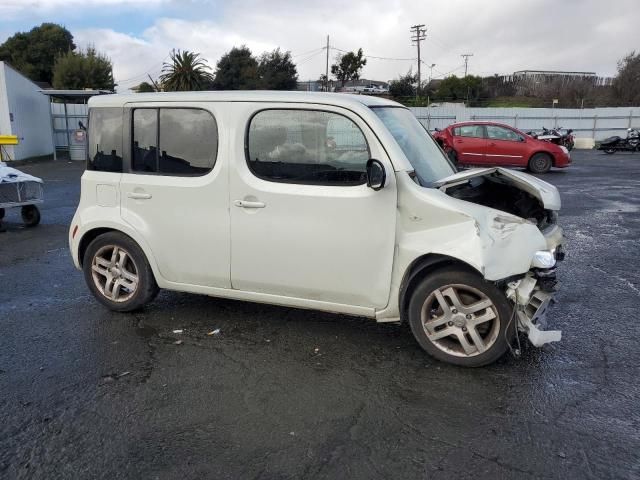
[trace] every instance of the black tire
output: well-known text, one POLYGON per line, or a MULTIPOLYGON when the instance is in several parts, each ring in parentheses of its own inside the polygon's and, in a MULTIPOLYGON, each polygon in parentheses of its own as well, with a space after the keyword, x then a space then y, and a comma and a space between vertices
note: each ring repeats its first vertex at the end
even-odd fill
POLYGON ((602 150, 606 153, 604 154, 606 154, 610 155, 615 153, 616 151, 616 149, 612 148, 606 148, 602 150))
POLYGON ((454 151, 456 150, 451 150, 448 152, 448 156, 450 160, 456 167, 460 165, 458 165, 458 160, 457 153, 454 151))
POLYGON ((40 210, 34 205, 26 205, 21 208, 21 216, 24 224, 28 227, 33 227, 39 224, 41 219, 40 210))
POLYGON ((5 216, 6 211, 5 210, 4 208, 0 208, 0 220, 2 220, 5 216))
POLYGON ((547 173, 551 169, 552 165, 552 159, 549 154, 543 153, 536 153, 530 158, 528 165, 528 169, 533 173, 540 174, 547 173))
MULTIPOLYGON (((451 267, 441 269, 429 274, 414 290, 411 295, 408 312, 410 326, 414 336, 422 348, 436 359, 459 366, 470 367, 479 367, 492 363, 504 355, 515 337, 516 329, 516 321, 513 317, 513 305, 506 297, 503 291, 490 282, 485 281, 477 272, 451 267), (445 292, 452 287, 458 288, 458 293, 470 290, 466 297, 458 296, 463 308, 473 304, 480 305, 479 301, 490 301, 491 306, 477 310, 478 317, 457 311, 452 305, 447 305, 452 321, 434 327, 441 329, 432 331, 433 337, 447 330, 455 333, 433 341, 427 334, 427 327, 423 323, 423 307, 429 319, 427 323, 444 321, 446 312, 438 318, 437 314, 442 311, 437 300, 438 309, 434 311, 432 301, 437 291, 441 289, 445 292), (470 353, 464 352, 460 337, 466 338, 468 346, 475 350, 470 353), (472 327, 476 338, 482 339, 482 348, 478 347, 471 332, 472 327), (492 313, 495 317, 473 325, 475 321, 484 318, 490 318, 492 313)), ((448 304, 452 297, 442 297, 448 304)))
POLYGON ((121 312, 128 312, 138 310, 155 298, 159 290, 152 270, 143 251, 133 239, 119 232, 109 232, 99 236, 90 243, 85 252, 83 259, 83 271, 87 285, 97 300, 111 310, 121 312), (99 264, 95 265, 102 272, 94 271, 94 263, 97 255, 104 261, 103 253, 117 259, 109 265, 99 264), (106 283, 108 277, 104 274, 108 271, 112 276, 112 285, 110 289, 97 283, 104 278, 106 283), (134 290, 128 286, 133 284, 125 276, 133 273, 137 278, 134 290), (119 252, 125 251, 124 261, 125 265, 119 264, 123 257, 119 252), (115 295, 106 295, 109 290, 113 292, 117 290, 115 295), (129 281, 129 285, 124 285, 124 281, 129 281), (116 254, 112 253, 116 248, 116 254), (123 292, 124 296, 120 297, 123 292))

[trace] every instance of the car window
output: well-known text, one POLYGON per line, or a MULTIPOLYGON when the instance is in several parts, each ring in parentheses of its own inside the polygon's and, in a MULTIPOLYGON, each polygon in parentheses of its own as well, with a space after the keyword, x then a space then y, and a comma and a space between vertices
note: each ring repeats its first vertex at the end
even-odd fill
POLYGON ((166 175, 203 175, 211 171, 215 163, 218 144, 217 126, 214 118, 209 111, 190 108, 162 108, 158 109, 142 108, 133 110, 133 120, 132 171, 142 173, 156 173, 166 175))
POLYGON ((122 108, 92 108, 89 115, 88 140, 88 154, 87 169, 90 170, 110 172, 122 172, 122 159, 123 137, 122 133, 123 121, 123 112, 122 108))
POLYGON ((463 125, 465 126, 454 127, 454 135, 464 137, 483 138, 484 136, 483 127, 480 125, 463 125))
POLYGON ((363 184, 366 180, 366 164, 370 156, 368 145, 363 133, 353 121, 342 115, 326 111, 291 109, 263 110, 254 115, 250 122, 247 134, 247 160, 250 170, 261 179, 272 181, 305 184, 349 186, 363 184))
POLYGON ((513 131, 509 129, 503 127, 492 125, 486 125, 487 137, 490 139, 498 140, 515 141, 520 141, 520 136, 513 131))

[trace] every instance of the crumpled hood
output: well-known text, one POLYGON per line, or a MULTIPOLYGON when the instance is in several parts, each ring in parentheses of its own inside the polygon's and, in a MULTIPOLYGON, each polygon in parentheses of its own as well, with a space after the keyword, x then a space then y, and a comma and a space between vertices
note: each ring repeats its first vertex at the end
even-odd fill
POLYGON ((556 187, 529 174, 514 170, 497 167, 491 167, 489 168, 478 168, 465 170, 435 182, 434 185, 444 191, 450 186, 457 185, 465 182, 472 178, 487 176, 496 174, 501 177, 507 182, 530 194, 539 200, 545 209, 556 211, 561 209, 561 202, 560 195, 556 187))

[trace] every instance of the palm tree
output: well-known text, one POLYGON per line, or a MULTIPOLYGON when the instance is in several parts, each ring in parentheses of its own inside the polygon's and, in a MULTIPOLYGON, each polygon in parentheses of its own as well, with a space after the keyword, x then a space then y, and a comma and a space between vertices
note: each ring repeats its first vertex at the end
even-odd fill
POLYGON ((212 82, 214 78, 206 61, 200 57, 200 54, 188 51, 173 50, 170 55, 171 61, 163 63, 162 72, 160 79, 161 84, 164 91, 184 91, 203 90, 212 82))

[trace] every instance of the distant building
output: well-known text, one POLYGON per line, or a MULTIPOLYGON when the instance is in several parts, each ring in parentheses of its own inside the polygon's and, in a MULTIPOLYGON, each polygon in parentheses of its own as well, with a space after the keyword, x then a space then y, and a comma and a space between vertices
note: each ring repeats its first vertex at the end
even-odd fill
POLYGON ((41 88, 36 84, 6 63, 0 61, 0 135, 16 135, 19 141, 19 145, 3 147, 12 160, 19 160, 31 157, 53 154, 53 142, 49 99, 40 92, 41 88))

